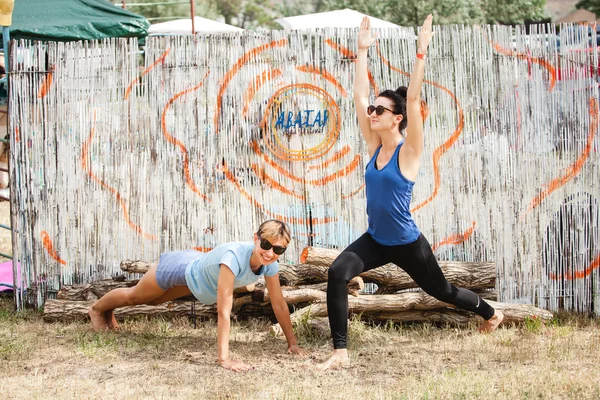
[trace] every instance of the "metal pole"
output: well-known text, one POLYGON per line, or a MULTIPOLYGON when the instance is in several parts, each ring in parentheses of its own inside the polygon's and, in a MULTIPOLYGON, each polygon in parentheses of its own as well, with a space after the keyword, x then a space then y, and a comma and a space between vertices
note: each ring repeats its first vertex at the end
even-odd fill
MULTIPOLYGON (((13 274, 14 304, 15 310, 17 310, 22 302, 23 293, 19 285, 20 280, 21 282, 20 269, 18 274, 17 270, 19 263, 15 256, 14 251, 15 245, 17 238, 14 230, 12 230, 11 236, 13 252, 12 260, 13 274)), ((9 51, 10 31, 8 26, 2 26, 2 33, 3 45, 5 64, 6 80, 8 97, 10 101, 10 62, 9 51)), ((16 226, 16 216, 13 212, 13 203, 9 198, 10 202, 11 226, 16 226)), ((9 133, 10 131, 11 124, 10 115, 10 102, 9 100, 7 105, 8 117, 7 127, 9 133)), ((14 193, 15 184, 14 183, 14 175, 10 181, 11 193, 14 193)), ((12 165, 9 156, 9 170, 12 165)), ((2 256, 6 256, 3 253, 2 256)))
POLYGON ((190 0, 191 16, 192 35, 195 35, 195 24, 194 19, 195 15, 194 0, 190 0))

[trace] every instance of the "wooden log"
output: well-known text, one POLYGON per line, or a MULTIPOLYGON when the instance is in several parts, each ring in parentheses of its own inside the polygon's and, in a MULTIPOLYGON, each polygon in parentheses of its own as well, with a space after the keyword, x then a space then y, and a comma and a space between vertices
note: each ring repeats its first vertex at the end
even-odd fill
MULTIPOLYGON (((390 312, 386 311, 377 313, 365 312, 360 315, 364 318, 380 321, 407 322, 430 322, 446 324, 457 326, 465 326, 474 323, 479 324, 483 322, 482 318, 476 314, 456 309, 444 308, 429 310, 405 310, 397 312, 390 312)), ((532 305, 520 304, 513 304, 490 301, 487 301, 490 305, 504 314, 504 319, 501 325, 521 324, 528 318, 538 318, 543 321, 548 321, 554 316, 551 312, 536 307, 532 305)))
POLYGON ((475 324, 479 324, 483 321, 479 316, 472 314, 450 309, 442 309, 438 310, 412 310, 379 314, 377 319, 370 316, 363 315, 362 318, 366 320, 373 320, 379 322, 385 322, 390 321, 396 323, 402 323, 406 322, 423 323, 427 322, 435 324, 448 325, 455 327, 466 327, 475 324))
POLYGON ((326 282, 327 280, 328 267, 304 264, 291 265, 289 264, 280 264, 280 282, 282 286, 296 286, 306 284, 319 283, 326 282))
MULTIPOLYGON (((88 310, 93 301, 48 300, 44 304, 44 312, 43 317, 44 321, 49 322, 83 320, 88 318, 88 310)), ((131 316, 151 316, 174 317, 187 315, 191 313, 191 304, 188 302, 169 302, 154 306, 143 305, 123 307, 115 310, 115 315, 117 319, 121 319, 131 316)), ((195 307, 195 314, 201 316, 212 316, 216 315, 216 306, 207 306, 196 302, 195 307)))
MULTIPOLYGON (((358 292, 364 289, 364 280, 360 277, 355 277, 349 281, 347 286, 349 294, 357 295, 357 291, 358 292)), ((310 285, 292 286, 282 286, 282 290, 293 290, 297 288, 308 288, 327 292, 327 282, 322 282, 315 284, 310 285)))
MULTIPOLYGON (((110 279, 95 281, 88 284, 68 285, 63 286, 59 291, 57 295, 57 299, 62 300, 71 300, 76 301, 95 300, 101 297, 105 294, 114 289, 131 287, 136 285, 140 280, 135 280, 117 281, 110 279)), ((256 286, 255 283, 234 289, 234 293, 235 295, 253 292, 256 286)))
MULTIPOLYGON (((439 261, 440 268, 448 281, 458 287, 469 289, 481 289, 494 288, 496 280, 496 268, 494 263, 457 262, 451 261, 439 261)), ((376 294, 387 294, 410 288, 419 287, 406 272, 394 264, 390 264, 366 272, 360 275, 366 282, 376 283, 378 287, 376 294)))
MULTIPOLYGON (((296 325, 302 320, 321 317, 327 317, 327 306, 325 302, 321 302, 317 303, 313 303, 292 313, 290 316, 291 321, 293 325, 296 325)), ((279 323, 270 326, 269 333, 274 336, 283 336, 283 331, 279 323)))
MULTIPOLYGON (((188 298, 187 301, 176 300, 158 305, 143 305, 123 307, 115 310, 115 315, 119 320, 129 316, 141 316, 139 315, 154 316, 173 317, 191 314, 192 306, 188 298)), ((45 302, 43 319, 48 322, 82 320, 88 318, 88 310, 90 306, 94 301, 84 301, 62 300, 48 300, 45 302)), ((194 307, 196 316, 207 317, 213 317, 217 315, 216 305, 205 305, 195 300, 194 307)), ((232 307, 232 313, 236 313, 247 305, 253 302, 251 294, 245 294, 237 295, 234 299, 232 307)))
MULTIPOLYGON (((285 299, 288 304, 295 304, 305 302, 311 302, 324 300, 326 298, 327 282, 317 284, 297 286, 282 286, 281 288, 285 299)), ((354 296, 359 296, 358 291, 362 289, 362 279, 357 277, 359 279, 350 281, 348 285, 348 294, 354 296)), ((266 288, 256 289, 253 295, 254 301, 259 301, 270 302, 269 290, 266 288)))
MULTIPOLYGON (((360 315, 364 318, 382 321, 390 320, 395 321, 410 321, 409 314, 418 317, 415 321, 425 321, 424 316, 431 315, 433 322, 447 322, 451 324, 454 319, 458 325, 473 318, 469 312, 456 310, 453 306, 438 300, 420 291, 390 295, 369 295, 348 298, 349 310, 350 315, 360 315), (444 319, 436 314, 451 309, 466 317, 461 319, 457 317, 449 317, 444 319), (432 313, 426 313, 421 311, 428 311, 432 313)), ((522 323, 528 318, 538 318, 545 321, 550 319, 554 316, 550 311, 544 310, 531 305, 502 303, 493 301, 487 301, 491 306, 503 312, 505 316, 503 324, 522 323)), ((310 318, 327 316, 327 308, 324 302, 314 303, 291 314, 292 322, 295 323, 309 317, 305 314, 310 313, 310 318)), ((276 326, 272 328, 272 333, 280 332, 280 327, 276 326)), ((481 317, 476 317, 481 321, 481 317)))
POLYGON ((82 301, 91 300, 95 300, 99 297, 92 291, 92 284, 78 284, 76 285, 69 285, 61 287, 57 295, 57 299, 62 300, 82 301))
MULTIPOLYGON (((327 275, 328 267, 322 267, 305 264, 292 265, 288 264, 280 264, 280 282, 282 286, 295 286, 318 283, 322 283, 327 281, 327 275)), ((123 260, 120 265, 121 270, 133 273, 145 273, 154 264, 141 261, 123 260)), ((356 286, 361 291, 364 287, 364 283, 363 279, 359 277, 354 277, 349 284, 352 287, 356 286)), ((254 290, 246 290, 249 292, 254 290)))
POLYGON ((120 270, 131 273, 139 273, 143 274, 147 272, 150 268, 156 265, 158 263, 151 263, 143 261, 137 260, 123 260, 120 264, 120 270))
POLYGON ((68 285, 63 286, 59 291, 57 295, 57 299, 62 300, 77 300, 81 301, 98 299, 111 290, 118 288, 125 288, 135 286, 139 280, 117 281, 110 279, 105 280, 95 281, 88 284, 68 285))
MULTIPOLYGON (((290 305, 300 303, 326 301, 326 292, 319 290, 312 289, 306 288, 298 288, 300 289, 288 290, 282 290, 283 296, 287 304, 290 305)), ((269 291, 265 289, 264 294, 264 302, 270 302, 269 291)))
MULTIPOLYGON (((282 286, 291 286, 289 287, 327 282, 328 276, 328 267, 318 266, 307 264, 298 264, 294 265, 288 264, 280 264, 280 282, 282 286)), ((356 290, 362 290, 364 287, 364 279, 360 277, 354 277, 349 282, 349 287, 350 287, 356 290)))
POLYGON ((315 247, 305 247, 300 256, 300 262, 303 264, 308 264, 318 266, 329 267, 337 257, 340 253, 340 251, 336 249, 323 248, 315 247))
MULTIPOLYGON (((495 287, 496 273, 495 263, 485 262, 480 263, 471 262, 439 261, 439 265, 449 282, 459 287, 470 289, 480 289, 491 288, 495 287)), ((390 263, 360 274, 364 282, 378 284, 377 294, 390 294, 405 289, 418 287, 406 272, 394 264, 390 263)), ((337 250, 314 247, 308 247, 303 250, 301 258, 302 265, 294 266, 294 269, 302 269, 295 274, 302 275, 315 271, 315 276, 321 278, 326 275, 326 270, 333 262, 340 252, 337 250), (301 266, 308 264, 308 267, 301 266), (313 269, 309 265, 314 265, 313 269)))

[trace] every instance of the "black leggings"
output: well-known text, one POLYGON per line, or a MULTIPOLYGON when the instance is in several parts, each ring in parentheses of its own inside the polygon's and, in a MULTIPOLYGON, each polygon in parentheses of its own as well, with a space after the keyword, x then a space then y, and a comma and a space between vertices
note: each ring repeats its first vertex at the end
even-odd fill
POLYGON ((437 262, 430 245, 422 233, 415 242, 406 245, 384 246, 376 242, 369 234, 365 233, 350 245, 339 255, 331 266, 328 272, 327 302, 330 325, 335 349, 344 349, 347 345, 347 329, 348 309, 347 286, 349 280, 361 273, 392 262, 407 272, 410 276, 425 292, 439 300, 478 314, 488 321, 496 312, 490 305, 470 290, 455 287, 447 281, 437 262))

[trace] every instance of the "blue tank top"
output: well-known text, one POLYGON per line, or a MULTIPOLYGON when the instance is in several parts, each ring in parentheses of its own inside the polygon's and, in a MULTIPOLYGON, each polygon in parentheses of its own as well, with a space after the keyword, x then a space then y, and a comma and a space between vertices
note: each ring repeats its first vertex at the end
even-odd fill
POLYGON ((419 237, 420 232, 410 212, 410 205, 414 183, 403 176, 400 170, 398 160, 400 149, 405 142, 401 142, 397 147, 390 161, 379 171, 376 166, 376 160, 381 148, 381 144, 367 165, 365 175, 368 222, 369 226, 367 231, 377 243, 387 246, 403 245, 414 242, 419 237))

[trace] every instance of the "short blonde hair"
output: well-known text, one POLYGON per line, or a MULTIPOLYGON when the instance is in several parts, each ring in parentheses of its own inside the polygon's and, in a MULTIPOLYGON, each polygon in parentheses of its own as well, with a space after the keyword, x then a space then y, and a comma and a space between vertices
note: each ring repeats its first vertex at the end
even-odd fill
POLYGON ((270 239, 275 240, 282 239, 286 242, 286 246, 290 243, 291 239, 291 232, 289 227, 283 222, 279 220, 272 219, 264 222, 260 225, 256 233, 260 238, 270 239))

